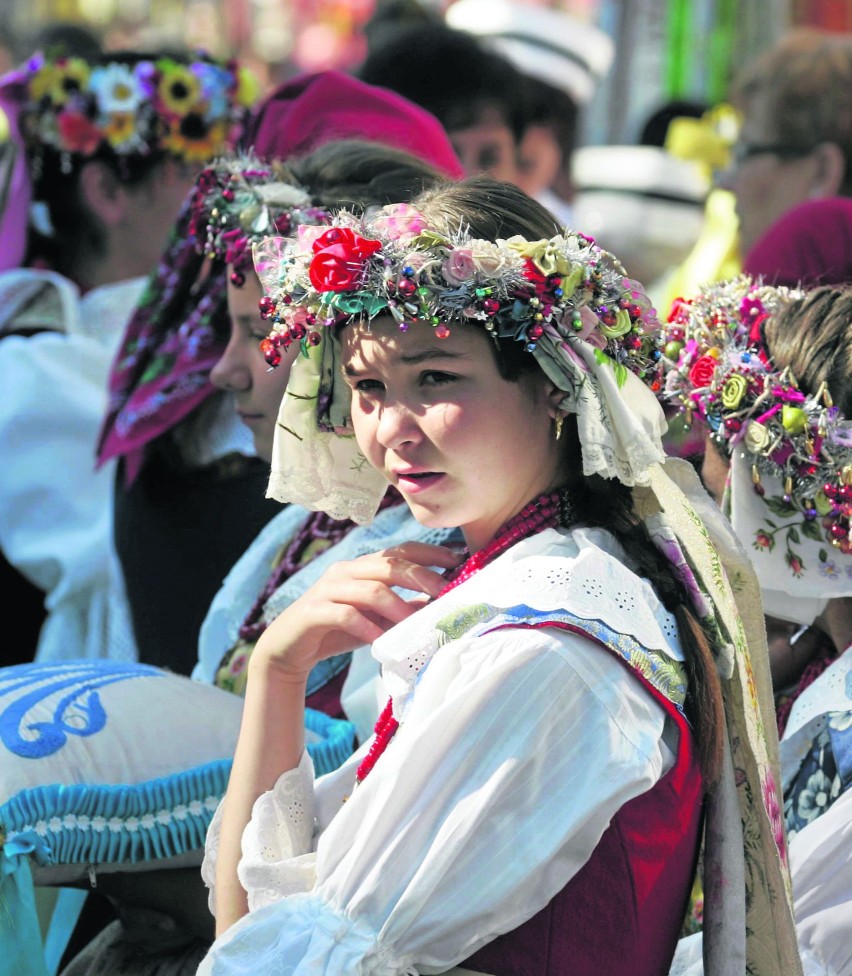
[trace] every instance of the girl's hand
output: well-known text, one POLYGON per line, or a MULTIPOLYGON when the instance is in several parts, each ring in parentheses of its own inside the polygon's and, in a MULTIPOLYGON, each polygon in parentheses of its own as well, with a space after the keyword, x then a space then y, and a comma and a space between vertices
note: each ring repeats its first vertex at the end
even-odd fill
POLYGON ((393 626, 410 616, 438 594, 447 585, 444 576, 427 567, 453 568, 459 564, 462 554, 444 547, 423 543, 411 542, 331 566, 311 588, 277 617, 261 636, 251 657, 253 666, 267 666, 288 679, 304 679, 318 661, 372 642, 393 626), (421 592, 425 598, 406 601, 392 590, 393 586, 421 592))

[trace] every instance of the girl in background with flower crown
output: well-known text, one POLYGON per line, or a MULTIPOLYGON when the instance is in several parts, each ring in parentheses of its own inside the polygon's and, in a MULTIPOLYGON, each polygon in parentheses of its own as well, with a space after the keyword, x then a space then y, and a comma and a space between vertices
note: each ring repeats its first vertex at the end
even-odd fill
POLYGON ((0 449, 7 460, 0 484, 0 572, 26 637, 3 662, 108 657, 131 660, 136 654, 123 593, 113 586, 115 553, 111 540, 111 470, 94 471, 93 457, 100 418, 106 406, 106 379, 118 341, 171 225, 201 163, 231 145, 252 99, 244 69, 203 57, 161 57, 114 51, 90 62, 80 57, 35 57, 0 80, 0 113, 5 113, 10 134, 0 192, 0 379, 4 392, 0 413, 0 449), (28 604, 14 593, 22 577, 38 591, 37 619, 23 619, 28 604))
POLYGON ((293 366, 276 436, 287 439, 289 462, 272 475, 276 496, 368 520, 390 481, 425 526, 461 525, 470 551, 463 563, 448 549, 411 542, 334 567, 265 630, 251 659, 242 728, 228 794, 210 830, 204 876, 213 890, 219 938, 198 973, 226 974, 266 968, 295 973, 439 973, 460 962, 493 973, 664 973, 681 927, 706 817, 705 863, 726 899, 708 898, 710 972, 796 973, 798 969, 773 792, 772 749, 759 724, 763 675, 751 697, 744 636, 711 536, 662 467, 662 411, 638 377, 655 378, 654 311, 614 259, 584 237, 559 229, 541 207, 513 187, 481 178, 427 193, 410 208, 387 208, 360 220, 342 213, 330 229, 308 228, 272 263, 266 245, 255 249, 277 350, 302 344, 300 310, 310 314, 320 337, 293 366), (303 746, 304 683, 316 661, 370 641, 392 698, 360 755, 315 785, 303 746), (406 602, 395 586, 423 594, 406 602))
MULTIPOLYGON (((798 935, 806 973, 852 974, 848 934, 852 911, 852 863, 850 857, 849 755, 852 748, 852 684, 852 546, 849 520, 852 496, 852 290, 825 286, 806 292, 763 285, 760 280, 744 277, 708 288, 680 308, 670 327, 683 330, 681 357, 672 365, 667 385, 670 392, 708 426, 708 448, 730 472, 724 502, 736 533, 750 549, 768 614, 797 628, 798 640, 778 645, 773 659, 785 823, 788 836, 798 935)), ((684 972, 689 950, 685 945, 678 973, 684 972)))
MULTIPOLYGON (((411 155, 379 144, 346 140, 327 144, 306 156, 271 165, 252 157, 222 160, 201 175, 189 219, 199 250, 226 264, 230 341, 210 373, 213 384, 233 394, 237 414, 250 431, 258 458, 277 467, 287 463, 287 443, 276 443, 278 411, 292 364, 301 351, 299 341, 284 350, 267 338, 268 326, 260 310, 263 289, 252 264, 251 246, 271 231, 284 235, 275 244, 282 247, 300 224, 322 226, 331 220, 330 207, 344 205, 362 210, 387 199, 402 200, 441 180, 439 173, 411 155)), ((413 519, 396 491, 386 494, 382 510, 370 527, 292 505, 275 515, 236 564, 211 605, 200 636, 195 677, 241 695, 244 691, 247 664, 255 642, 271 618, 313 582, 326 564, 417 537, 434 542, 445 542, 454 531, 424 529, 413 519)), ((351 656, 347 654, 319 663, 308 684, 307 705, 332 715, 341 715, 341 695, 351 656)), ((358 725, 363 736, 369 735, 376 716, 374 697, 365 689, 366 716, 358 725)), ((300 315, 296 332, 309 344, 318 338, 307 316, 300 315)), ((347 695, 360 696, 354 677, 347 685, 347 695)))

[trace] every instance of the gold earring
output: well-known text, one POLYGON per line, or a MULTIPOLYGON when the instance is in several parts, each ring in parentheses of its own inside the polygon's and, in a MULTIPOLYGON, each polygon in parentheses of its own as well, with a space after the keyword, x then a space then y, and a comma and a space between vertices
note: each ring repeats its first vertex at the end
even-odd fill
POLYGON ((555 431, 555 439, 558 441, 561 437, 564 417, 560 414, 557 414, 554 419, 555 431))

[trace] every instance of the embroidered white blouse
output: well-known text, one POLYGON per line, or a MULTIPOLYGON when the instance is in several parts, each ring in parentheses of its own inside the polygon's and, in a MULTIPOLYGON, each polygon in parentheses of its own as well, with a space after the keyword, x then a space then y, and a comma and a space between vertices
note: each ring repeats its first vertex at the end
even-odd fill
MULTIPOLYGON (((214 943, 198 974, 347 974, 441 973, 538 912, 588 860, 609 822, 623 804, 651 788, 672 765, 677 731, 651 694, 610 651, 587 638, 553 628, 468 629, 472 619, 483 620, 492 608, 529 607, 542 612, 564 608, 569 594, 571 612, 635 639, 633 654, 666 666, 682 661, 674 622, 649 585, 624 567, 616 542, 602 530, 578 529, 567 533, 549 530, 520 543, 477 574, 384 635, 373 647, 402 725, 365 782, 353 790, 355 769, 368 744, 338 771, 314 782, 308 756, 257 800, 244 836, 239 876, 248 893, 251 912, 214 943)), ((210 827, 202 875, 210 888, 214 883, 219 814, 210 827)))

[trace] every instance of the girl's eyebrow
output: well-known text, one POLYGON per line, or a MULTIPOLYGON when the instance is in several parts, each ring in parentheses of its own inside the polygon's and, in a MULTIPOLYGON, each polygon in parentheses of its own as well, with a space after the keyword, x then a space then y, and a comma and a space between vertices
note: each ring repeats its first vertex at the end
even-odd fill
MULTIPOLYGON (((471 358, 468 354, 457 352, 451 352, 438 349, 429 349, 407 355, 401 355, 397 358, 397 362, 403 365, 414 365, 435 360, 461 360, 471 358)), ((343 366, 343 373, 348 376, 356 376, 360 373, 356 368, 349 364, 343 366)))

